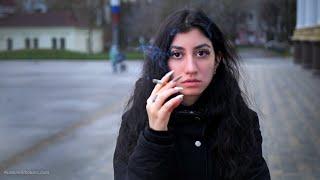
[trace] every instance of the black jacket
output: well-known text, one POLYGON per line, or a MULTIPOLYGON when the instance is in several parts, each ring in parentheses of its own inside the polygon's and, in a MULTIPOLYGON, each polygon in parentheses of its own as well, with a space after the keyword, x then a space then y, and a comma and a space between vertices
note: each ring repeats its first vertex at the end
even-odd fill
MULTIPOLYGON (((149 128, 144 129, 140 134, 136 145, 127 162, 114 159, 114 174, 115 180, 180 180, 193 180, 197 179, 202 180, 223 179, 213 170, 214 164, 213 155, 209 150, 215 139, 207 134, 209 124, 205 116, 202 113, 186 107, 178 109, 171 116, 168 128, 170 131, 155 131, 149 128)), ((251 163, 245 173, 245 175, 242 179, 270 180, 270 174, 266 163, 262 155, 261 145, 262 141, 261 133, 259 127, 259 121, 255 111, 256 135, 258 139, 258 148, 254 148, 254 151, 249 153, 251 159, 251 163)), ((123 144, 118 142, 115 151, 115 155, 117 154, 123 144)), ((215 120, 216 124, 210 124, 210 127, 216 128, 220 122, 215 120)), ((129 117, 124 116, 123 121, 127 121, 129 117)), ((120 128, 125 128, 123 122, 120 128)))

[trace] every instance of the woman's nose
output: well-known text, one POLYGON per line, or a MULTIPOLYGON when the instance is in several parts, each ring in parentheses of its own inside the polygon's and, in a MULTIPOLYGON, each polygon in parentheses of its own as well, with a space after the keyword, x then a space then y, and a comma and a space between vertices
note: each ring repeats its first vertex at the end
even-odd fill
POLYGON ((185 68, 186 74, 193 74, 197 72, 197 65, 195 60, 192 55, 188 55, 186 58, 185 64, 185 68))

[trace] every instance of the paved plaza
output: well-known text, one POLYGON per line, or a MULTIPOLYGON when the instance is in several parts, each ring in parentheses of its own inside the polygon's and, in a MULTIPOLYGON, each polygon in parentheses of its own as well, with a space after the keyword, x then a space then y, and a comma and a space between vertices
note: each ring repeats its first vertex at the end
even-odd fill
MULTIPOLYGON (((0 61, 0 179, 6 180, 63 179, 87 180, 96 179, 113 179, 112 157, 121 116, 125 103, 133 89, 134 82, 140 74, 141 62, 137 61, 127 62, 128 72, 120 74, 112 74, 110 64, 104 61, 0 61)), ((292 180, 299 179, 316 180, 320 178, 320 76, 314 76, 310 70, 304 69, 293 63, 291 58, 267 57, 256 58, 244 56, 242 77, 246 79, 245 83, 248 88, 247 93, 252 101, 252 108, 258 112, 263 139, 263 153, 271 172, 272 179, 279 180, 292 180)))

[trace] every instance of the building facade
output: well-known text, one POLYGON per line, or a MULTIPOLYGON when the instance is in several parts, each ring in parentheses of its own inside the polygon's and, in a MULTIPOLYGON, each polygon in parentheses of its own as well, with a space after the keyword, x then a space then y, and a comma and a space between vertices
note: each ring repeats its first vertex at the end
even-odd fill
POLYGON ((56 49, 87 53, 88 52, 98 53, 103 51, 103 31, 99 28, 89 27, 84 23, 76 19, 71 12, 47 12, 43 13, 17 14, 4 18, 0 19, 0 51, 7 51, 29 49, 56 49))
POLYGON ((297 0, 297 19, 296 28, 292 39, 294 43, 294 63, 301 64, 304 68, 311 69, 315 74, 320 74, 320 0, 297 0))

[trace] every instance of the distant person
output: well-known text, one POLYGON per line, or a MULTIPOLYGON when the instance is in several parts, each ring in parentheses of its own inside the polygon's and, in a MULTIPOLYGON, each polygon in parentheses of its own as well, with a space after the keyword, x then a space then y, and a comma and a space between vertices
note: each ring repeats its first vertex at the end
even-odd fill
POLYGON ((112 68, 113 73, 122 72, 126 71, 126 66, 124 62, 126 58, 126 55, 118 50, 117 46, 116 45, 112 45, 109 52, 109 59, 111 60, 112 68))
POLYGON ((151 49, 145 60, 141 76, 135 84, 135 89, 123 115, 116 146, 113 160, 115 180, 207 180, 211 179, 222 180, 228 179, 239 180, 270 180, 270 175, 268 167, 262 155, 262 138, 259 125, 259 119, 257 113, 250 109, 247 104, 238 82, 239 72, 238 57, 229 42, 214 22, 202 11, 184 9, 171 14, 161 25, 155 38, 153 52, 151 49))
POLYGON ((109 51, 109 58, 111 62, 112 66, 112 70, 114 74, 115 73, 117 72, 117 62, 118 64, 117 60, 118 60, 117 58, 118 52, 119 54, 118 49, 116 45, 112 45, 109 51))
POLYGON ((126 64, 123 62, 126 60, 126 56, 123 52, 119 52, 116 57, 117 64, 119 64, 119 71, 121 72, 125 72, 127 68, 126 69, 126 64))

